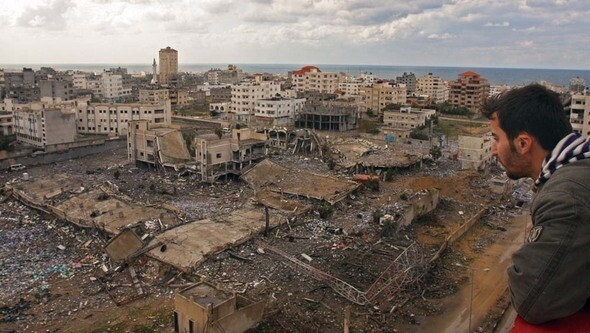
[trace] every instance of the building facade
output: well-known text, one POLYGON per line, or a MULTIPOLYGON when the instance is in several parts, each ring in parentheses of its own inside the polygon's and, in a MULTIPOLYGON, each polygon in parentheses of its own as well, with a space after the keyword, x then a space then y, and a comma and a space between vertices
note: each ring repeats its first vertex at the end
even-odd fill
POLYGON ((434 77, 432 73, 428 73, 426 76, 420 77, 416 79, 416 94, 421 95, 428 95, 433 102, 437 103, 441 103, 447 101, 449 93, 449 89, 445 82, 442 78, 435 76, 434 77))
POLYGON ((231 133, 231 137, 224 137, 220 138, 214 134, 209 134, 201 135, 196 137, 194 143, 197 166, 197 172, 201 181, 213 183, 220 177, 231 175, 240 175, 244 168, 260 161, 266 157, 266 150, 265 146, 267 138, 266 134, 254 132, 251 128, 245 128, 243 129, 233 129, 231 133))
POLYGON ((105 98, 112 100, 119 99, 124 97, 131 96, 131 87, 123 85, 123 75, 119 74, 110 71, 106 71, 102 73, 100 82, 101 84, 100 91, 100 95, 105 98))
POLYGON ((585 93, 581 94, 576 94, 572 95, 571 107, 570 120, 572 127, 575 132, 580 134, 584 137, 590 136, 590 92, 586 91, 585 93))
POLYGON ((71 79, 61 78, 55 79, 41 80, 39 84, 40 88, 40 96, 42 101, 58 103, 71 100, 75 98, 73 81, 71 79))
POLYGON ((133 103, 125 104, 103 103, 88 104, 84 103, 79 104, 76 108, 76 127, 79 133, 90 134, 127 135, 128 123, 132 121, 145 119, 150 123, 164 125, 171 125, 171 106, 170 99, 159 103, 133 103))
POLYGON ((292 71, 291 76, 293 87, 296 91, 315 91, 325 93, 334 93, 338 88, 340 77, 340 73, 328 72, 322 72, 318 67, 312 66, 306 66, 297 71, 292 71))
POLYGON ((275 97, 267 99, 260 99, 256 101, 255 111, 254 114, 258 122, 264 122, 271 126, 293 126, 295 118, 303 109, 305 104, 305 98, 295 99, 279 97, 275 97))
POLYGON ((48 146, 57 144, 73 142, 76 138, 76 114, 74 110, 70 110, 55 108, 48 108, 35 109, 26 108, 15 111, 14 116, 14 131, 18 142, 20 142, 44 149, 48 146))
POLYGON ((381 115, 384 107, 390 104, 396 104, 405 105, 406 101, 407 91, 405 86, 399 86, 384 82, 373 83, 371 86, 362 87, 361 92, 362 100, 361 107, 361 111, 366 112, 370 109, 373 112, 381 115))
POLYGON ((159 83, 163 85, 167 85, 170 83, 170 79, 172 75, 176 75, 178 72, 178 51, 168 46, 168 47, 159 50, 159 62, 160 70, 159 79, 159 83))
POLYGON ((491 164, 493 140, 489 135, 480 137, 462 136, 458 136, 458 159, 461 163, 461 168, 464 170, 468 169, 475 170, 484 170, 491 164))
POLYGON ((401 85, 405 85, 407 90, 408 95, 409 94, 413 94, 416 90, 416 82, 417 82, 415 74, 411 72, 409 73, 405 72, 400 76, 396 77, 396 84, 401 85))
POLYGON ((408 129, 412 130, 420 127, 425 125, 427 120, 431 118, 435 114, 436 110, 426 109, 414 109, 410 107, 406 107, 399 110, 388 110, 383 112, 383 121, 384 125, 393 128, 408 129))
POLYGON ((449 101, 450 104, 455 107, 464 107, 474 112, 480 111, 483 102, 489 95, 490 85, 487 79, 480 77, 480 75, 471 71, 460 73, 456 80, 450 82, 449 101))
POLYGON ((239 85, 232 86, 231 97, 232 111, 235 121, 240 122, 249 122, 251 117, 254 116, 256 104, 256 101, 262 99, 268 99, 280 95, 280 84, 272 81, 264 81, 260 83, 243 83, 239 85))

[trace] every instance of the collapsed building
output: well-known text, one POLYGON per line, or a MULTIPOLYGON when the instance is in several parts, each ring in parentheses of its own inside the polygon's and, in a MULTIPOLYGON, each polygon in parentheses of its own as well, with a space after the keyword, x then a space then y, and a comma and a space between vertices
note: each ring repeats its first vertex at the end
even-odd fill
POLYGON ((215 134, 205 134, 196 137, 194 142, 196 161, 196 169, 201 181, 212 183, 222 176, 237 175, 239 176, 243 170, 265 158, 266 154, 265 144, 267 139, 265 134, 257 133, 248 128, 232 130, 231 137, 220 137, 215 134))
POLYGON ((339 168, 358 173, 368 173, 380 175, 386 171, 392 169, 404 169, 421 166, 423 157, 429 154, 427 150, 416 147, 412 147, 404 148, 400 145, 394 149, 389 148, 385 149, 366 140, 362 139, 339 139, 332 141, 331 146, 332 154, 337 157, 336 163, 339 168))

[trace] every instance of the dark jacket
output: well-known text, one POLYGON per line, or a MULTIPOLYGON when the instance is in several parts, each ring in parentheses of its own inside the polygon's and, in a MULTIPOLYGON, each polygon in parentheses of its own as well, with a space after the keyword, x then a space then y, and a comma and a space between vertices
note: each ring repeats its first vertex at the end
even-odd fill
POLYGON ((508 268, 509 284, 513 305, 518 313, 528 322, 537 324, 571 315, 579 311, 590 297, 590 158, 562 166, 543 184, 539 187, 533 202, 531 212, 533 226, 525 244, 513 255, 513 264, 508 268))

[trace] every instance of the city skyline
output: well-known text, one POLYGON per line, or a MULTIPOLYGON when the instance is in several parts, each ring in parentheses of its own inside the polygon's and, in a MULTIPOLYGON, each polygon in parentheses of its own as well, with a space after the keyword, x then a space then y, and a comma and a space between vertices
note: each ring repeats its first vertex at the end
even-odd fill
POLYGON ((556 0, 512 1, 414 1, 410 3, 399 1, 312 1, 256 0, 244 1, 222 0, 175 0, 171 1, 147 0, 32 0, 24 2, 1 1, 0 22, 3 28, 0 41, 11 48, 0 57, 0 63, 8 64, 97 63, 151 63, 160 48, 168 46, 179 50, 179 64, 204 63, 284 63, 395 65, 418 66, 471 66, 476 67, 581 69, 590 67, 587 30, 590 24, 585 18, 590 14, 590 5, 581 1, 556 0))

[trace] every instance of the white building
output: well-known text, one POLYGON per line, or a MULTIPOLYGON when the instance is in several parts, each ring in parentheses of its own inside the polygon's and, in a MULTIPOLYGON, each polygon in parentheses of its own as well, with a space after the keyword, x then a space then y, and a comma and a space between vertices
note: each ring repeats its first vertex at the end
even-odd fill
POLYGON ((79 133, 90 134, 126 135, 129 121, 146 119, 150 123, 165 125, 171 125, 171 106, 170 99, 159 103, 143 103, 117 104, 109 103, 103 104, 99 103, 95 104, 82 104, 77 107, 76 118, 76 126, 79 133))
POLYGON ((428 95, 434 102, 439 103, 443 102, 448 100, 449 93, 449 89, 445 82, 442 78, 435 76, 431 73, 427 73, 429 74, 422 77, 417 78, 416 83, 416 94, 421 95, 428 95))
POLYGON ((458 137, 458 159, 461 163, 461 169, 484 170, 490 165, 492 158, 492 151, 493 141, 491 136, 487 135, 481 137, 461 136, 458 137))
POLYGON ((580 134, 584 137, 588 137, 590 134, 590 92, 587 91, 583 94, 576 94, 572 95, 571 107, 570 122, 574 131, 580 134))
POLYGON ((104 71, 101 76, 101 86, 102 96, 108 99, 114 99, 131 95, 131 88, 123 86, 123 80, 122 75, 118 74, 114 74, 109 71, 104 71))
POLYGON ((425 125, 427 120, 431 118, 435 114, 436 110, 426 109, 417 109, 409 107, 404 107, 399 110, 387 110, 383 112, 383 121, 384 125, 391 128, 406 129, 415 129, 425 125))
POLYGON ((254 114, 257 100, 275 97, 280 94, 280 84, 272 81, 264 81, 260 83, 245 83, 232 86, 231 93, 232 113, 234 113, 234 119, 239 122, 249 122, 251 118, 254 114))
POLYGON ((277 97, 275 97, 268 99, 261 99, 256 101, 255 112, 256 120, 259 121, 266 122, 272 125, 283 126, 293 126, 294 124, 295 116, 302 111, 305 104, 306 99, 304 98, 297 99, 277 97))
POLYGON ((37 110, 26 108, 15 111, 14 116, 14 130, 18 142, 20 142, 44 149, 48 146, 75 141, 76 135, 76 115, 75 110, 71 109, 47 108, 35 109, 37 110))
POLYGON ((293 88, 298 91, 316 91, 324 93, 334 93, 338 88, 340 78, 340 74, 332 72, 322 72, 318 67, 312 66, 305 66, 299 70, 293 71, 292 74, 292 78, 293 88))

